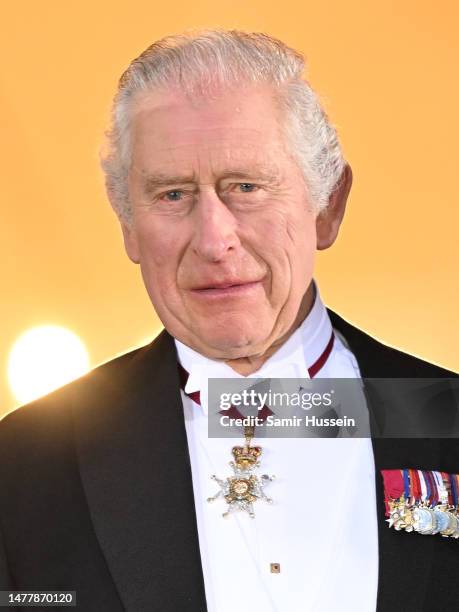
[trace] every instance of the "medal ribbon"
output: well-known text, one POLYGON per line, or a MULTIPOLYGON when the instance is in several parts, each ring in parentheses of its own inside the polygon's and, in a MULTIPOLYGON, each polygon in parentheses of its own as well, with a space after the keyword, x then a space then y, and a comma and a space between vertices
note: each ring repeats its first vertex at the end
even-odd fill
POLYGON ((403 471, 399 469, 393 470, 381 470, 384 484, 385 498, 386 516, 390 516, 390 512, 389 501, 398 500, 403 495, 405 488, 405 484, 403 475, 403 471))
POLYGON ((457 476, 453 474, 449 475, 451 485, 452 501, 454 506, 457 507, 458 505, 458 493, 457 476))
POLYGON ((421 501, 422 490, 421 487, 420 478, 417 470, 412 469, 411 468, 410 473, 412 477, 412 488, 413 498, 415 502, 420 501, 421 501))
POLYGON ((443 483, 443 485, 447 492, 448 496, 448 505, 453 505, 453 499, 451 489, 451 485, 450 481, 449 476, 446 472, 440 472, 443 483))

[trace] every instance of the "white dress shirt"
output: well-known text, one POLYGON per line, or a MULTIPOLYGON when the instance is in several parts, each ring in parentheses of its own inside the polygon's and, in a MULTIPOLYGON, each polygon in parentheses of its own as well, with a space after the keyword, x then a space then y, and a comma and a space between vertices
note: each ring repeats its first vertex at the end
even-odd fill
MULTIPOLYGON (((182 391, 185 422, 190 456, 200 549, 208 610, 212 612, 333 612, 373 612, 376 608, 378 556, 374 457, 370 438, 265 438, 259 442, 263 449, 259 472, 277 476, 265 491, 274 501, 270 505, 259 499, 254 505, 255 519, 240 510, 222 518, 227 505, 222 497, 209 504, 206 499, 218 492, 218 485, 209 477, 214 474, 223 479, 233 474, 229 464, 232 446, 243 442, 242 438, 209 438, 207 412, 208 378, 242 377, 227 365, 205 357, 175 339, 180 364, 189 372, 185 392, 200 391, 201 405, 197 404, 182 391), (280 564, 280 573, 271 573, 270 563, 280 564)), ((331 322, 317 290, 314 305, 301 325, 251 378, 309 378, 308 369, 324 351, 332 332, 331 322)), ((332 351, 317 376, 331 378, 361 378, 355 357, 345 345, 345 340, 335 329, 335 340, 332 351)))

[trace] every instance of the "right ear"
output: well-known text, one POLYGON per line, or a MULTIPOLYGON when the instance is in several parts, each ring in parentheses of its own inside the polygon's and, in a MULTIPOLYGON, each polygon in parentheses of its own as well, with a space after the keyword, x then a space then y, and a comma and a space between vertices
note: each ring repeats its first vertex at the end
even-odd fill
POLYGON ((125 249, 128 256, 132 262, 138 264, 140 261, 140 257, 137 237, 135 229, 133 225, 129 225, 126 221, 120 219, 120 222, 123 235, 125 249))
POLYGON ((137 238, 132 216, 129 220, 121 214, 117 204, 116 189, 113 181, 107 175, 105 182, 106 193, 111 206, 116 215, 121 226, 124 241, 125 251, 132 262, 138 264, 140 261, 139 251, 137 238))

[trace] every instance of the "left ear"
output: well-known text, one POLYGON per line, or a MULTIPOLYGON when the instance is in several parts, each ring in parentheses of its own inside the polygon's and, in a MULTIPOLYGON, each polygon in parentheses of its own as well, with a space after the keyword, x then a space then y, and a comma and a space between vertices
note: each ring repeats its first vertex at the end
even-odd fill
POLYGON ((323 250, 329 248, 335 241, 345 212, 346 204, 352 184, 352 171, 350 166, 346 164, 336 187, 330 196, 328 206, 317 215, 316 222, 317 244, 317 250, 323 250))

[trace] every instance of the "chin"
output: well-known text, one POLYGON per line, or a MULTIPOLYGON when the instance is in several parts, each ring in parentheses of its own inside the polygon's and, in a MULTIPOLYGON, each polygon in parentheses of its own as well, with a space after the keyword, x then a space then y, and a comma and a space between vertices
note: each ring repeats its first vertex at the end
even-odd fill
POLYGON ((252 349, 265 342, 269 334, 268 330, 265 335, 261 325, 253 323, 252 325, 240 326, 228 323, 228 325, 214 329, 208 327, 199 334, 208 346, 213 348, 215 352, 228 358, 239 358, 247 355, 247 350, 249 347, 252 349))

